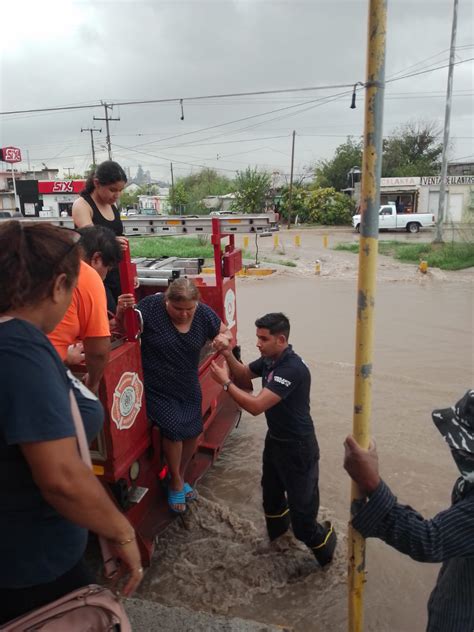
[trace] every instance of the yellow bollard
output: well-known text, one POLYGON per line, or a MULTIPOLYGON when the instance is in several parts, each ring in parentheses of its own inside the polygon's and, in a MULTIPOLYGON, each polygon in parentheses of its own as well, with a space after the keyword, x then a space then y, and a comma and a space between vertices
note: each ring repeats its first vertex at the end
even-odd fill
POLYGON ((301 243, 300 235, 295 235, 294 238, 294 244, 296 247, 300 247, 301 243))
POLYGON ((279 238, 278 234, 274 234, 273 241, 273 247, 276 248, 279 246, 279 238))
POLYGON ((419 264, 419 270, 424 274, 426 274, 428 270, 428 262, 425 260, 421 260, 419 264))
POLYGON ((329 236, 325 235, 323 237, 323 247, 326 248, 328 247, 328 237, 329 236))
POLYGON ((243 239, 243 246, 245 249, 248 248, 249 242, 249 237, 247 236, 246 235, 243 239))
POLYGON ((316 260, 315 263, 315 273, 316 275, 320 275, 321 271, 321 264, 320 260, 316 260))

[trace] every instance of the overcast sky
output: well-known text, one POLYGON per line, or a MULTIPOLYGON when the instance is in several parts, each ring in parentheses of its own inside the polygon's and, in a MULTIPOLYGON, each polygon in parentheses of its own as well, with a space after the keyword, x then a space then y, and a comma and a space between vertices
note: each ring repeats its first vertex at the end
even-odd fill
MULTIPOLYGON (((349 135, 360 136, 363 130, 363 96, 360 92, 356 110, 349 109, 351 94, 335 97, 349 89, 337 87, 310 92, 186 101, 187 97, 279 89, 352 84, 365 79, 367 1, 229 0, 116 1, 18 0, 2 3, 2 34, 0 38, 0 111, 129 100, 177 98, 173 103, 114 107, 113 116, 121 119, 111 124, 113 158, 135 173, 139 163, 156 178, 169 180, 171 160, 177 178, 208 165, 231 177, 248 165, 289 174, 292 130, 296 130, 295 173, 301 173, 317 160, 332 157, 335 148, 349 135), (180 120, 179 98, 184 98, 184 121, 180 120)), ((21 167, 40 168, 42 164, 82 172, 91 163, 90 136, 80 128, 102 127, 102 134, 95 134, 98 161, 106 159, 104 122, 93 121, 93 116, 104 116, 103 107, 73 111, 0 116, 0 145, 20 146, 25 160, 21 167)), ((448 64, 453 0, 389 0, 386 79, 448 64)), ((447 76, 447 68, 387 84, 384 117, 384 134, 409 121, 423 119, 443 124, 447 76)), ((473 61, 455 66, 451 132, 453 140, 450 159, 473 158, 473 61)), ((474 58, 472 0, 459 0, 456 60, 474 58)))

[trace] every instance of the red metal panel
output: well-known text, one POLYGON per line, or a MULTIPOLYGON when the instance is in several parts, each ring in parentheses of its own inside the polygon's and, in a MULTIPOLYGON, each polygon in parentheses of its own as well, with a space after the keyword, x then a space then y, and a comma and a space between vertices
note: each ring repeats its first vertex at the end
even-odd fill
POLYGON ((224 253, 223 258, 223 273, 224 277, 229 277, 233 276, 242 269, 242 252, 239 248, 230 252, 224 253))
POLYGON ((140 349, 139 344, 126 342, 111 352, 110 359, 102 380, 100 388, 100 398, 104 406, 106 416, 101 438, 105 451, 101 458, 96 456, 93 463, 105 466, 105 480, 115 482, 121 478, 126 478, 131 465, 151 444, 151 434, 146 412, 140 349))

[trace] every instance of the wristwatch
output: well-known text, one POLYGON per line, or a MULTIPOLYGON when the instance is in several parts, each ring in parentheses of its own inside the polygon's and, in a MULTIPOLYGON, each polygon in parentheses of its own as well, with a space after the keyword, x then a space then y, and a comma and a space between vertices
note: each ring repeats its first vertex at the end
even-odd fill
POLYGON ((229 387, 232 382, 233 381, 229 380, 227 382, 223 384, 223 390, 227 392, 229 388, 229 387))

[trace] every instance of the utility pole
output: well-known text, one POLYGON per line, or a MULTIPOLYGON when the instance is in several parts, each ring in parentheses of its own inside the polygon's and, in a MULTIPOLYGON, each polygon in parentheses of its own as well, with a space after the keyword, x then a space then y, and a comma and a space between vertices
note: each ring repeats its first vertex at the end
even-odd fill
POLYGON ((108 112, 109 108, 111 111, 113 108, 113 104, 108 104, 105 102, 101 102, 104 107, 105 114, 105 118, 95 117, 94 115, 93 120, 102 121, 106 121, 106 140, 108 155, 109 160, 112 160, 112 156, 110 136, 109 121, 119 121, 121 118, 115 118, 109 117, 108 112))
MULTIPOLYGON (((174 197, 174 180, 173 165, 171 161, 170 165, 171 175, 171 179, 173 195, 174 197)), ((176 212, 176 210, 174 204, 172 206, 172 211, 175 212, 176 212)))
POLYGON ((70 174, 72 169, 74 168, 72 167, 66 167, 62 169, 69 171, 68 172, 68 178, 70 178, 70 174))
POLYGON ((94 132, 98 132, 101 133, 103 129, 93 128, 81 128, 81 133, 85 131, 89 131, 90 133, 91 140, 92 158, 92 162, 94 169, 96 164, 95 153, 94 141, 93 134, 94 132))
POLYGON ((436 234, 434 243, 443 243, 443 225, 445 213, 446 201, 447 160, 448 154, 451 108, 452 98, 453 78, 457 24, 457 16, 458 0, 454 0, 453 16, 451 36, 450 55, 448 75, 447 95, 446 100, 442 159, 440 182, 438 216, 436 226, 436 234))
MULTIPOLYGON (((353 417, 353 435, 360 447, 367 449, 370 445, 374 344, 375 299, 379 225, 380 185, 383 136, 382 131, 384 96, 387 0, 369 0, 369 14, 367 34, 367 64, 365 88, 364 148, 363 153, 361 185, 361 223, 360 227, 356 333, 355 378, 353 417)), ((363 632, 364 590, 367 581, 365 567, 365 539, 349 523, 348 538, 348 593, 349 601, 348 632, 363 632)), ((352 514, 358 500, 366 497, 352 481, 350 510, 352 514)))
POLYGON ((287 229, 290 229, 291 222, 292 206, 293 181, 294 158, 295 140, 295 136, 296 132, 293 129, 292 138, 292 146, 291 163, 290 178, 289 193, 288 214, 288 218, 287 229))

